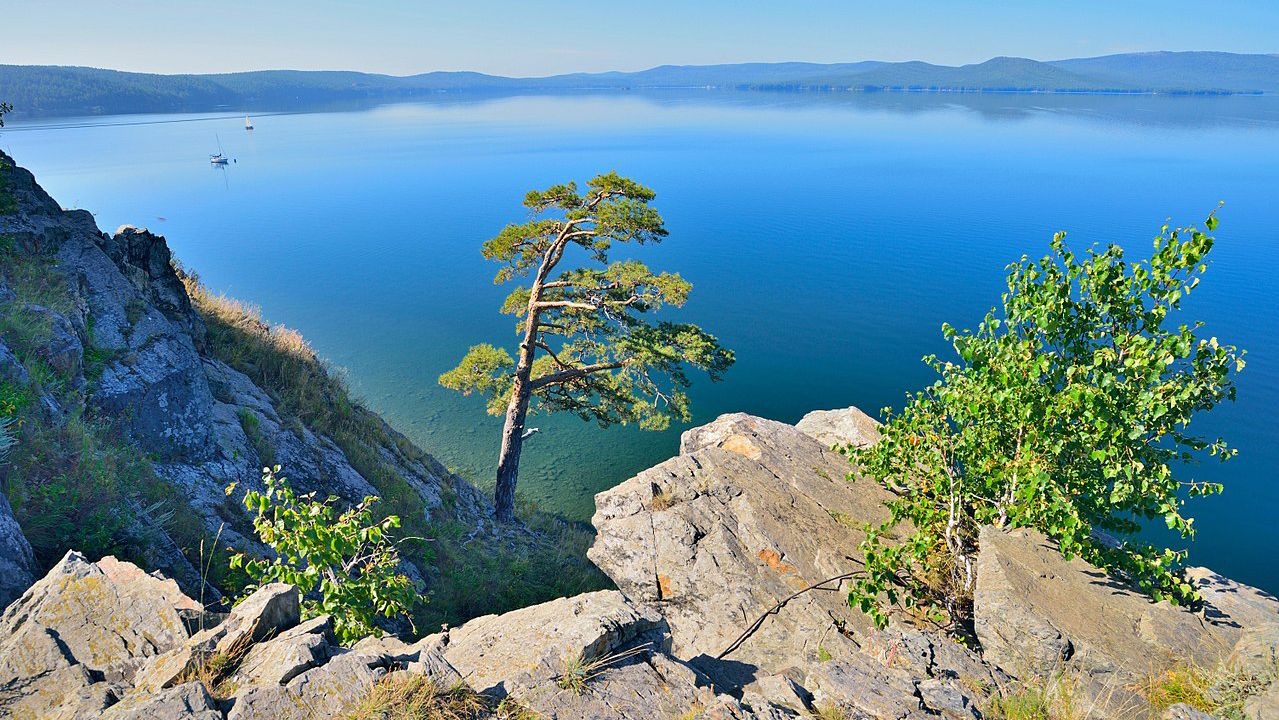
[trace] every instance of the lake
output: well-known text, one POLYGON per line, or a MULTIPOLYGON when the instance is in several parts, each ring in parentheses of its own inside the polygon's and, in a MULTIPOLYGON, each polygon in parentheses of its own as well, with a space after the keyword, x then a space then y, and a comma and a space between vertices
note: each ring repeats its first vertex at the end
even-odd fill
MULTIPOLYGON (((1212 334, 1249 351, 1236 402, 1202 419, 1201 432, 1226 436, 1241 452, 1233 463, 1192 468, 1196 477, 1226 482, 1226 495, 1191 503, 1200 533, 1190 560, 1279 593, 1279 482, 1279 303, 1279 98, 912 94, 786 94, 682 91, 501 97, 447 95, 429 102, 345 107, 310 113, 254 114, 255 131, 243 130, 243 112, 16 121, 0 131, 0 143, 64 205, 92 210, 105 230, 132 223, 165 235, 178 257, 215 289, 261 306, 268 319, 300 329, 324 357, 347 372, 355 391, 425 449, 479 484, 491 483, 501 422, 484 414, 481 400, 460 398, 435 383, 476 342, 515 344, 512 320, 496 311, 507 290, 491 284, 495 268, 478 253, 481 242, 524 214, 520 201, 527 190, 614 169, 652 186, 672 235, 638 254, 657 269, 676 270, 695 284, 692 300, 679 317, 702 324, 737 352, 738 363, 720 385, 699 381, 691 392, 698 424, 734 410, 792 422, 810 410, 856 405, 873 412, 932 380, 920 356, 946 352, 941 323, 971 328, 1000 296, 1006 263, 1045 251, 1054 230, 1067 230, 1075 248, 1117 240, 1136 258, 1165 221, 1198 223, 1223 199, 1213 267, 1186 307, 1212 334), (235 164, 216 169, 206 159, 220 145, 235 164)), ((593 512, 592 495, 676 453, 680 427, 664 433, 599 428, 572 418, 539 418, 529 423, 542 429, 524 448, 520 489, 542 508, 583 520, 593 512)))

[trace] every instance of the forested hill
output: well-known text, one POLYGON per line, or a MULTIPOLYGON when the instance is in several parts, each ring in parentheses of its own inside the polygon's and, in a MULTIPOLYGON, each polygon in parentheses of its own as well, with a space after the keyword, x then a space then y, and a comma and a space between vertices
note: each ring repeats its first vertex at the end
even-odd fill
POLYGON ((354 72, 278 70, 208 75, 159 75, 77 67, 0 65, 0 99, 13 104, 15 117, 199 110, 226 108, 261 110, 363 98, 399 98, 446 92, 523 92, 602 89, 701 88, 760 90, 1031 92, 1113 92, 1246 94, 1279 92, 1279 55, 1251 55, 1215 52, 1155 52, 1042 62, 1021 58, 997 57, 982 63, 953 67, 920 62, 790 63, 753 63, 697 66, 662 66, 638 72, 581 73, 535 78, 512 78, 469 72, 436 72, 402 77, 354 72))

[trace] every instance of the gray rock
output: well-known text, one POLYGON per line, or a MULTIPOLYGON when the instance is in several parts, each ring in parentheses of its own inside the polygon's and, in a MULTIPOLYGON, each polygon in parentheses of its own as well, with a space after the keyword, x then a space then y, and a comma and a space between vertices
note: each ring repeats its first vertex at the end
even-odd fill
POLYGON ((812 695, 801 685, 802 677, 796 679, 787 674, 776 674, 758 678, 753 685, 753 693, 766 700, 769 705, 798 713, 806 713, 812 707, 812 695))
POLYGON ((184 285, 173 267, 172 255, 165 239, 146 230, 126 225, 118 228, 115 234, 101 244, 109 256, 146 296, 148 303, 181 328, 193 341, 197 348, 203 347, 207 331, 201 318, 192 306, 184 285))
POLYGON ((1162 657, 1172 663, 1172 648, 1177 661, 1212 668, 1225 659, 1241 636, 1246 624, 1268 616, 1273 623, 1279 604, 1248 587, 1235 584, 1233 592, 1218 590, 1205 594, 1206 607, 1202 615, 1164 603, 1156 603, 1078 558, 1066 562, 1051 543, 1038 533, 1024 529, 1008 532, 986 527, 981 531, 974 605, 976 630, 987 660, 1015 675, 1047 675, 1067 667, 1081 672, 1088 693, 1103 697, 1109 706, 1140 702, 1140 698, 1125 689, 1137 686, 1162 657))
POLYGON ((68 665, 81 664, 91 671, 104 672, 114 663, 131 658, 155 656, 180 645, 186 638, 185 628, 169 594, 170 584, 142 573, 123 583, 76 552, 69 552, 58 565, 7 608, 0 620, 0 687, 15 679, 35 677, 68 665))
POLYGON ((187 636, 175 606, 174 584, 147 575, 126 563, 108 559, 99 564, 90 563, 77 553, 69 552, 62 561, 7 608, 0 620, 0 709, 15 717, 97 717, 97 711, 114 700, 114 691, 109 685, 93 682, 92 676, 124 676, 122 668, 138 658, 149 659, 179 645, 187 636))
POLYGON ((640 718, 674 718, 687 717, 728 719, 757 717, 731 697, 716 694, 692 669, 668 657, 658 654, 604 669, 578 692, 561 688, 552 683, 524 689, 518 696, 519 703, 547 720, 630 720, 640 718))
POLYGON ((43 306, 34 304, 26 304, 21 311, 48 326, 48 338, 36 350, 36 354, 55 370, 78 386, 83 384, 83 363, 84 349, 83 344, 73 325, 66 317, 43 306))
POLYGON ((410 644, 393 635, 368 636, 357 641, 351 648, 353 652, 381 657, 388 663, 402 663, 416 661, 424 648, 437 649, 442 649, 447 642, 447 635, 443 633, 437 633, 424 638, 419 642, 410 644))
POLYGON ((442 652, 423 653, 420 658, 408 664, 404 671, 409 673, 426 676, 437 686, 447 688, 463 684, 465 680, 457 670, 447 661, 442 652))
POLYGON ((1204 600, 1204 621, 1214 626, 1233 626, 1240 629, 1255 627, 1279 622, 1279 600, 1272 594, 1234 581, 1205 568, 1191 567, 1186 570, 1187 579, 1197 590, 1204 600))
POLYGON ((323 663, 335 650, 331 617, 325 615, 312 619, 283 632, 265 642, 254 645, 245 656, 232 679, 232 683, 237 686, 256 685, 283 685, 302 673, 323 663))
POLYGON ((97 720, 106 708, 118 700, 115 689, 106 683, 95 683, 89 672, 82 665, 68 665, 39 677, 9 682, 0 689, 0 716, 14 720, 97 720))
POLYGON ((1279 720, 1279 682, 1272 684, 1267 690, 1246 700, 1244 707, 1245 716, 1250 720, 1279 720))
POLYGON ((4 494, 0 491, 0 610, 2 610, 29 588, 34 581, 36 569, 32 550, 19 525, 13 516, 10 504, 4 494))
POLYGON ((1185 704, 1178 703, 1168 708, 1162 715, 1163 720, 1217 720, 1217 718, 1185 704))
POLYGON ((661 651, 666 643, 665 624, 657 613, 634 605, 616 591, 599 591, 553 601, 503 614, 476 618, 451 631, 442 656, 477 690, 501 697, 540 686, 553 685, 569 660, 580 658, 588 660, 605 657, 625 648, 643 645, 661 651))
POLYGON ((880 423, 856 407, 848 407, 843 409, 814 411, 807 414, 796 424, 796 428, 828 447, 841 447, 849 445, 860 448, 868 447, 878 441, 880 436, 879 427, 880 423))
POLYGON ((982 714, 979 709, 977 700, 970 689, 956 680, 945 680, 933 678, 926 678, 918 682, 918 693, 923 706, 932 713, 956 720, 981 720, 982 714))
POLYGON ((810 667, 803 685, 812 694, 814 705, 820 708, 835 707, 855 717, 870 717, 879 720, 900 720, 922 714, 922 707, 913 676, 904 669, 883 663, 866 655, 855 655, 845 659, 819 663, 810 667))
POLYGON ((670 625, 673 655, 692 662, 712 676, 720 687, 741 687, 761 676, 781 673, 796 663, 815 661, 824 637, 831 646, 840 641, 831 627, 837 622, 850 630, 869 631, 870 623, 846 604, 846 583, 837 581, 788 601, 723 661, 715 661, 754 620, 797 591, 860 567, 848 560, 864 537, 859 524, 884 521, 887 491, 870 480, 847 481, 850 466, 846 459, 792 426, 736 413, 684 433, 681 454, 596 496, 596 512, 592 520, 599 534, 587 556, 610 576, 627 597, 657 609, 670 625))
POLYGON ((6 382, 25 387, 30 383, 29 372, 0 337, 0 381, 6 382))
POLYGON ((251 644, 279 634, 294 627, 300 621, 300 600, 298 590, 293 586, 281 583, 271 583, 260 588, 233 609, 227 619, 218 626, 198 632, 182 645, 164 653, 138 674, 135 680, 137 687, 154 692, 174 686, 179 680, 209 657, 219 654, 227 655, 242 651, 251 644))
POLYGON ((1236 643, 1229 657, 1229 665, 1237 671, 1263 677, 1279 670, 1279 623, 1269 622, 1245 629, 1236 643))
POLYGON ((190 682, 155 693, 134 693, 127 695, 118 703, 105 710, 100 717, 104 720, 222 720, 222 714, 204 686, 198 682, 190 682))
POLYGON ((379 658, 354 652, 344 652, 321 666, 302 673, 285 685, 260 685, 238 690, 226 720, 258 720, 265 717, 274 720, 325 720, 339 716, 352 704, 361 699, 386 672, 379 658))
POLYGON ((132 437, 143 447, 165 459, 179 458, 190 461, 210 459, 213 451, 212 414, 213 398, 203 374, 203 365, 186 335, 171 334, 154 338, 140 349, 128 351, 121 359, 106 367, 91 397, 92 402, 99 413, 126 418, 132 437))

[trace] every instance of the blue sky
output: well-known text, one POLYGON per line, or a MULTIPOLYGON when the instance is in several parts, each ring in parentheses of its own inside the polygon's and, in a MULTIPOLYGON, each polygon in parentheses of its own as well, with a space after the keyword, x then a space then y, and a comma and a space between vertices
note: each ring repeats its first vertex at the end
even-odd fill
POLYGON ((1241 52, 1279 52, 1279 3, 1275 0, 1226 0, 1214 3, 1182 0, 1100 0, 992 2, 933 0, 785 2, 781 0, 649 0, 640 2, 472 0, 449 2, 392 2, 384 0, 188 0, 12 0, 1 13, 5 27, 0 63, 85 65, 151 72, 210 72, 268 68, 345 69, 404 74, 436 70, 467 70, 521 76, 577 71, 632 70, 664 64, 797 60, 828 62, 868 59, 893 60, 919 59, 946 64, 977 62, 999 54, 1051 59, 1133 51, 1207 49, 1241 52))

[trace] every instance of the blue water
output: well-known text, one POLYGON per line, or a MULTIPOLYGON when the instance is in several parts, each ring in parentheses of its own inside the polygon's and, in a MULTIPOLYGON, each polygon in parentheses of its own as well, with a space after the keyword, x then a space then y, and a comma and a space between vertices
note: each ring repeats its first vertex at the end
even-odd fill
MULTIPOLYGON (((948 350, 938 332, 942 322, 971 327, 999 296, 1005 264, 1025 253, 1041 253, 1055 230, 1066 229, 1077 246, 1116 240, 1142 253, 1162 222, 1196 223, 1224 198, 1213 268, 1186 306, 1212 333, 1249 351, 1237 402, 1205 417, 1201 431, 1226 435, 1241 451, 1237 462, 1193 469, 1201 477, 1225 481, 1227 494, 1192 504, 1200 532, 1191 560, 1277 592, 1279 425, 1279 266, 1279 98, 1181 98, 1014 95, 786 95, 692 92, 457 99, 303 114, 254 116, 257 130, 245 133, 242 115, 137 116, 16 123, 0 132, 0 146, 31 170, 61 203, 94 211, 102 228, 141 224, 167 236, 178 257, 214 288, 262 306, 268 319, 300 329, 375 409, 445 463, 483 484, 495 466, 499 426, 476 401, 439 389, 435 379, 477 341, 515 345, 511 319, 496 312, 505 290, 490 283, 496 268, 481 259, 478 245, 505 223, 523 218, 520 200, 526 190, 615 168, 654 187, 672 236, 642 254, 654 267, 679 270, 696 288, 683 317, 705 325, 737 352, 738 362, 722 384, 698 383, 693 393, 697 422, 740 410, 791 422, 815 408, 900 405, 905 392, 931 380, 919 357, 948 350), (218 140, 235 163, 219 170, 206 163, 218 140)), ((538 418, 542 431, 525 448, 520 489, 544 508, 582 519, 592 512, 592 495, 677 452, 678 429, 659 434, 596 427, 573 418, 538 418)))

